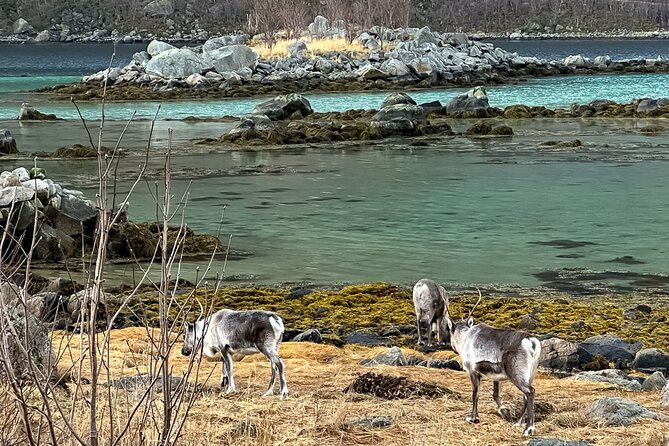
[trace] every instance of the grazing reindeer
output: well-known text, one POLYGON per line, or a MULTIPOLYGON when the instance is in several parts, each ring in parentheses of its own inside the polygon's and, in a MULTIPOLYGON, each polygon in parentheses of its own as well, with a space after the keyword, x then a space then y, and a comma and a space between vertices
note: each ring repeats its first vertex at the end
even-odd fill
POLYGON ((532 385, 542 349, 540 341, 526 333, 514 330, 493 328, 485 324, 474 324, 471 314, 481 301, 481 294, 479 290, 479 299, 466 320, 455 322, 451 319, 448 309, 449 303, 446 296, 446 318, 454 351, 460 355, 464 370, 468 372, 472 385, 472 414, 466 417, 467 422, 478 423, 478 396, 481 376, 489 378, 493 381, 493 397, 501 416, 506 409, 502 404, 500 395, 501 389, 501 381, 508 379, 524 394, 524 406, 516 425, 521 426, 525 418, 524 436, 529 436, 535 432, 534 421, 534 401, 535 391, 532 385))
POLYGON ((268 358, 271 364, 271 376, 268 388, 264 396, 272 395, 277 372, 280 380, 280 394, 282 398, 286 396, 288 391, 284 373, 284 364, 278 353, 284 330, 283 320, 276 314, 271 312, 254 310, 244 311, 236 311, 224 309, 194 323, 185 322, 185 333, 182 354, 186 356, 190 355, 196 346, 201 346, 205 355, 212 358, 219 352, 222 358, 221 388, 227 386, 226 394, 236 391, 233 376, 233 368, 232 353, 240 354, 244 356, 260 352, 268 358))
POLYGON ((446 290, 440 285, 430 279, 421 279, 413 286, 413 301, 416 315, 418 334, 418 341, 419 345, 424 345, 421 327, 421 322, 427 325, 427 346, 432 345, 432 332, 436 328, 437 338, 437 343, 442 341, 441 337, 442 329, 444 328, 443 319, 445 315, 445 308, 446 290))

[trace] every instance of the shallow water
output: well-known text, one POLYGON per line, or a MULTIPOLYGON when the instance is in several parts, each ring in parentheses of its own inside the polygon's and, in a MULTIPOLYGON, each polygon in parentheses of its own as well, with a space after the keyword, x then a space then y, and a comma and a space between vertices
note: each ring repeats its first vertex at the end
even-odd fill
MULTIPOLYGON (((635 129, 652 121, 622 120, 567 121, 539 120, 513 123, 517 136, 502 140, 454 138, 428 141, 429 147, 415 148, 397 140, 358 150, 319 148, 256 152, 210 153, 205 156, 181 154, 174 158, 176 198, 189 186, 190 192, 185 221, 198 232, 216 233, 224 206, 223 239, 232 234, 232 249, 253 253, 247 259, 230 262, 227 273, 248 282, 312 281, 316 282, 385 280, 405 283, 425 275, 452 283, 513 284, 532 288, 542 283, 535 275, 552 269, 587 268, 596 271, 623 271, 639 273, 661 273, 669 270, 669 238, 666 234, 669 182, 666 172, 669 155, 669 141, 664 137, 641 136, 635 129), (552 150, 538 147, 545 140, 565 140, 579 137, 585 145, 579 149, 552 150), (277 173, 244 174, 238 168, 245 166, 269 166, 277 173), (614 259, 631 255, 639 264, 609 263, 614 259)), ((43 160, 40 164, 66 185, 94 194, 94 162, 43 160)), ((161 150, 155 150, 148 180, 131 200, 130 217, 136 220, 155 219, 155 207, 148 192, 160 174, 161 150)), ((637 278, 611 277, 589 279, 588 284, 642 288, 637 278)), ((123 159, 120 187, 127 187, 140 158, 123 159)), ((113 269, 128 280, 131 267, 114 265, 113 269)), ((210 277, 222 269, 222 261, 215 261, 210 277)), ((467 122, 454 122, 456 132, 464 129, 467 122)), ((185 268, 192 281, 195 262, 185 268)), ((0 169, 13 167, 12 163, 0 162, 0 169)))

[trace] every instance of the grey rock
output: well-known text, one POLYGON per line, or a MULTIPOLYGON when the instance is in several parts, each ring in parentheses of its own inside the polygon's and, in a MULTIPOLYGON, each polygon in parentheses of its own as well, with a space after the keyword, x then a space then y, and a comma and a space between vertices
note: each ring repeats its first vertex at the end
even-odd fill
POLYGON ((420 125, 424 125, 428 123, 425 112, 420 106, 409 104, 397 104, 383 108, 372 117, 370 123, 371 126, 380 128, 390 133, 409 134, 417 133, 420 125))
POLYGON ((323 339, 322 339, 320 331, 316 329, 310 329, 297 335, 291 340, 297 342, 305 342, 322 343, 323 339))
POLYGON ((540 341, 542 345, 540 360, 539 364, 543 368, 569 372, 575 369, 579 369, 584 364, 592 361, 593 355, 584 349, 578 344, 555 337, 540 341))
POLYGON ((370 64, 369 64, 360 68, 355 72, 356 76, 362 79, 367 80, 372 80, 385 79, 389 76, 387 73, 377 68, 370 64))
POLYGON ((26 188, 34 190, 37 195, 37 198, 43 201, 48 200, 50 193, 50 188, 49 184, 45 181, 41 179, 29 179, 22 182, 21 185, 26 188))
POLYGON ((489 107, 488 97, 471 97, 467 95, 461 95, 454 98, 447 104, 446 109, 449 114, 458 113, 475 113, 479 111, 486 111, 489 107))
POLYGON ((579 54, 580 55, 572 55, 565 57, 562 61, 563 65, 571 66, 579 68, 585 68, 590 66, 591 64, 590 60, 579 54))
POLYGON ((645 391, 657 391, 663 389, 667 382, 667 380, 661 371, 655 371, 652 375, 645 379, 640 388, 645 391))
POLYGON ((540 321, 538 317, 532 314, 528 314, 523 316, 520 321, 518 325, 518 329, 523 330, 531 331, 535 330, 539 325, 540 321))
POLYGON ((81 229, 82 225, 88 225, 93 223, 97 216, 97 211, 94 205, 87 201, 72 195, 61 195, 60 209, 55 209, 47 208, 46 212, 49 216, 55 228, 70 236, 76 236, 81 234, 81 229))
POLYGON ((368 33, 363 31, 357 38, 357 39, 364 48, 374 51, 377 51, 381 49, 381 45, 379 41, 368 33))
POLYGON ((325 59, 320 58, 316 61, 314 65, 314 70, 320 72, 324 74, 328 74, 334 71, 336 64, 335 62, 325 59))
POLYGON ((50 34, 48 30, 44 30, 40 32, 39 32, 35 38, 34 37, 35 42, 48 42, 50 39, 50 34))
POLYGON ((17 35, 34 34, 34 29, 24 18, 19 18, 14 22, 12 26, 12 30, 13 34, 17 35))
POLYGON ((13 170, 12 173, 13 174, 17 176, 21 182, 24 182, 30 179, 30 175, 28 170, 24 167, 20 167, 13 170))
POLYGON ((594 356, 599 355, 603 356, 604 358, 621 366, 634 360, 636 353, 642 348, 640 343, 632 344, 610 334, 599 335, 588 338, 581 343, 581 347, 586 350, 594 356))
POLYGON ((467 34, 463 33, 453 33, 450 37, 449 41, 452 45, 462 47, 466 47, 468 44, 469 40, 467 34))
POLYGON ((299 40, 289 45, 288 45, 287 49, 290 56, 291 57, 295 57, 303 55, 305 55, 308 49, 306 44, 303 40, 299 40))
POLYGON ((637 113, 647 113, 655 110, 659 107, 658 100, 654 99, 642 99, 642 100, 638 102, 636 109, 637 113))
POLYGON ((404 104, 417 105, 415 101, 410 96, 405 93, 401 92, 395 92, 386 97, 382 103, 380 108, 382 109, 389 106, 400 104, 404 104))
POLYGON ((299 112, 303 117, 313 113, 313 111, 309 102, 306 98, 299 94, 293 93, 286 95, 281 95, 257 105, 252 113, 267 116, 273 120, 280 120, 288 118, 295 112, 299 112))
POLYGON ((386 345, 390 343, 389 339, 385 337, 379 336, 373 333, 362 331, 355 331, 347 335, 346 343, 351 344, 355 344, 371 346, 386 345))
POLYGON ((582 381, 604 382, 616 385, 631 391, 637 391, 641 390, 641 383, 635 379, 631 378, 620 370, 614 369, 606 369, 606 370, 582 372, 574 376, 574 379, 582 381))
POLYGON ((172 15, 175 11, 175 8, 173 0, 154 0, 149 3, 143 8, 144 14, 149 17, 163 17, 172 15))
POLYGON ((20 186, 12 186, 8 187, 3 187, 0 191, 0 207, 10 206, 13 203, 19 203, 28 201, 33 199, 35 193, 32 189, 20 186))
POLYGON ((604 397, 596 400, 590 405, 586 411, 586 416, 593 421, 597 421, 612 426, 628 426, 635 422, 638 418, 646 418, 658 420, 664 418, 658 413, 651 411, 632 400, 614 397, 604 397))
POLYGON ((405 78, 412 77, 411 71, 407 65, 403 62, 395 58, 391 58, 386 60, 381 64, 380 69, 388 74, 389 76, 397 78, 405 78))
POLYGON ((274 123, 265 115, 260 114, 256 114, 241 119, 239 123, 228 132, 228 134, 232 134, 241 133, 248 130, 253 129, 259 131, 266 131, 270 130, 274 127, 274 123))
POLYGON ((606 55, 607 56, 596 56, 594 60, 594 64, 600 66, 607 66, 611 64, 611 60, 610 56, 606 55))
POLYGON ((527 446, 592 446, 592 443, 584 440, 566 440, 554 438, 532 438, 527 444, 527 446))
POLYGON ((176 49, 176 47, 168 43, 158 40, 153 40, 148 44, 146 52, 152 57, 156 56, 161 53, 168 50, 176 49))
POLYGON ((435 35, 430 29, 429 27, 422 27, 416 34, 414 38, 415 41, 419 47, 426 44, 430 44, 439 45, 439 39, 435 35))
POLYGON ((76 243, 74 239, 63 232, 52 227, 46 223, 41 223, 38 230, 38 240, 34 252, 37 259, 48 261, 58 261, 70 257, 75 254, 76 248, 76 243))
POLYGON ((369 416, 367 417, 356 418, 348 421, 347 420, 345 424, 349 426, 360 426, 372 428, 381 428, 388 427, 394 424, 394 419, 390 416, 369 416))
POLYGON ((17 145, 15 140, 9 130, 2 129, 0 132, 0 154, 13 154, 18 153, 17 145))
POLYGON ((222 47, 212 51, 208 51, 204 53, 204 57, 207 63, 211 65, 218 73, 229 72, 235 72, 245 68, 253 68, 256 64, 258 56, 252 49, 245 45, 229 45, 231 46, 222 47))
POLYGON ((641 349, 636 354, 631 366, 636 370, 669 370, 669 355, 657 348, 641 349))
POLYGON ((447 369, 459 371, 463 370, 462 367, 458 361, 453 359, 449 360, 431 359, 420 361, 415 365, 423 367, 441 369, 447 369))
POLYGON ((160 53, 147 62, 146 67, 146 73, 169 79, 183 79, 195 73, 201 73, 209 67, 197 54, 187 49, 170 49, 160 53))
POLYGON ((317 37, 324 37, 329 29, 329 24, 328 19, 322 16, 316 16, 313 22, 308 26, 308 30, 311 35, 317 37))
POLYGON ((393 346, 388 351, 380 353, 373 358, 361 361, 361 365, 368 366, 386 365, 391 366, 407 366, 407 359, 399 347, 393 346))
POLYGON ((667 382, 661 392, 661 404, 664 406, 669 406, 669 382, 667 382))
POLYGON ((45 114, 40 112, 33 107, 26 103, 22 103, 22 105, 17 118, 19 120, 57 120, 58 118, 53 114, 45 114))
MULTIPOLYGON (((54 372, 57 380, 58 374, 55 369, 57 362, 52 350, 50 338, 46 325, 41 322, 38 317, 30 313, 26 313, 22 305, 14 305, 5 307, 5 324, 13 325, 13 330, 5 329, 0 332, 0 341, 3 345, 4 352, 13 369, 13 374, 18 380, 31 379, 31 367, 40 371, 42 376, 49 376, 54 372), (33 360, 29 368, 27 355, 33 360), (19 337, 13 335, 14 331, 19 337)), ((5 367, 0 367, 0 375, 5 374, 5 367)))

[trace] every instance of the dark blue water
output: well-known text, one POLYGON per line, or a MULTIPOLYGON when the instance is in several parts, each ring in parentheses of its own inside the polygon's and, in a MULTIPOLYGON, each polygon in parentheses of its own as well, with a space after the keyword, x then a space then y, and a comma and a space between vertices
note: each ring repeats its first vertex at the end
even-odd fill
POLYGON ((111 43, 89 44, 73 43, 13 44, 0 43, 0 78, 9 76, 72 75, 80 76, 102 70, 109 66, 111 56, 116 52, 112 66, 116 67, 125 65, 131 60, 134 53, 146 49, 146 44, 115 45, 111 43))
POLYGON ((591 58, 601 55, 609 55, 613 60, 651 58, 658 58, 669 59, 669 39, 654 39, 622 40, 618 39, 588 40, 526 40, 522 41, 501 39, 496 39, 488 41, 508 51, 516 52, 523 56, 533 56, 550 60, 563 58, 567 56, 579 54, 591 58))

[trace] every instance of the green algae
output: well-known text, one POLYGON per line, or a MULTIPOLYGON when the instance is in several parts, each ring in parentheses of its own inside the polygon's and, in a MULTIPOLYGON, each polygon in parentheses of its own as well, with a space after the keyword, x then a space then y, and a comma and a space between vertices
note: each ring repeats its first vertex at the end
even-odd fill
MULTIPOLYGON (((227 288, 217 291, 199 289, 177 296, 178 303, 188 309, 186 318, 193 320, 199 317, 201 304, 204 308, 257 309, 275 311, 282 317, 288 330, 304 330, 316 327, 336 344, 340 337, 357 330, 379 331, 390 326, 416 325, 410 289, 386 283, 369 283, 349 286, 334 290, 316 289, 295 293, 287 288, 269 288, 261 287, 227 288)), ((531 313, 536 319, 536 328, 531 332, 537 335, 552 333, 564 339, 578 341, 594 335, 610 333, 629 341, 642 341, 645 347, 654 347, 669 351, 669 324, 662 322, 662 317, 669 317, 669 309, 655 309, 646 319, 630 320, 623 316, 623 307, 605 297, 587 300, 570 298, 535 298, 485 296, 473 313, 474 320, 494 326, 517 329, 522 318, 531 313)), ((141 294, 131 305, 133 311, 143 314, 149 322, 157 320, 158 308, 155 292, 141 294)), ((478 297, 473 294, 455 294, 450 297, 452 318, 467 317, 478 297)), ((412 342, 411 336, 399 336, 400 343, 412 342)))

